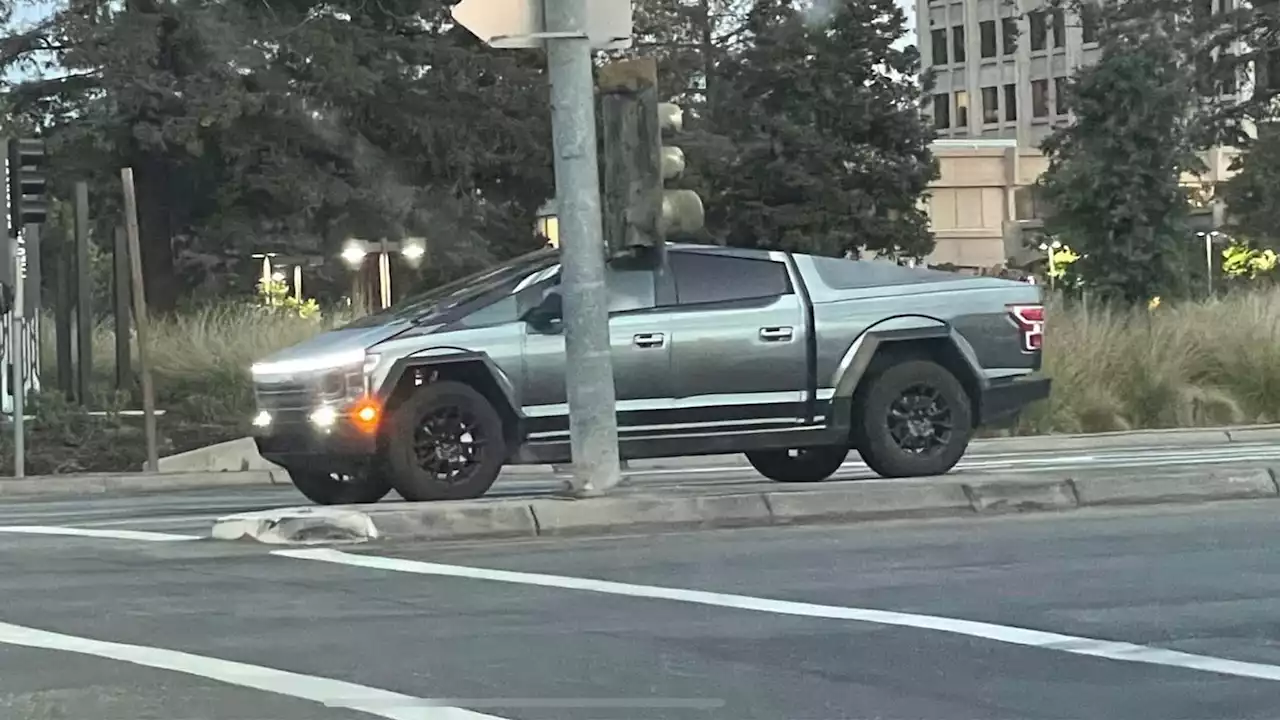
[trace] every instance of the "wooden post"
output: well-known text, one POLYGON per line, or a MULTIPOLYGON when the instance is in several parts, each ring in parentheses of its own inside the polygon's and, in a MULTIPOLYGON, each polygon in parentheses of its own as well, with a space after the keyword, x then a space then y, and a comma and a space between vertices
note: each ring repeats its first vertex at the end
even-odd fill
POLYGON ((73 322, 72 313, 74 294, 72 282, 72 256, 67 251, 65 235, 55 258, 55 300, 54 317, 56 346, 57 386, 69 400, 85 401, 82 397, 77 397, 77 385, 74 378, 72 347, 73 322))
POLYGON ((75 184, 74 212, 75 220, 75 284, 77 343, 77 398, 82 405, 91 402, 90 393, 93 365, 94 314, 92 308, 92 292, 89 250, 89 199, 87 183, 82 181, 75 184))
POLYGON ((154 389, 151 376, 148 352, 149 337, 142 263, 141 259, 136 197, 132 169, 123 167, 121 174, 124 195, 126 234, 130 264, 134 317, 136 327, 147 451, 147 472, 158 473, 158 452, 154 389))
POLYGON ((126 237, 123 227, 115 227, 114 232, 114 276, 115 361, 116 375, 116 390, 123 392, 131 392, 134 383, 130 340, 132 324, 130 319, 131 313, 130 270, 126 237))
POLYGON ((664 244, 661 229, 663 190, 661 147, 662 140, 658 109, 656 60, 650 56, 606 64, 599 72, 598 85, 601 95, 602 136, 604 149, 602 183, 603 226, 605 245, 612 257, 634 257, 642 253, 656 251, 660 260, 664 244))

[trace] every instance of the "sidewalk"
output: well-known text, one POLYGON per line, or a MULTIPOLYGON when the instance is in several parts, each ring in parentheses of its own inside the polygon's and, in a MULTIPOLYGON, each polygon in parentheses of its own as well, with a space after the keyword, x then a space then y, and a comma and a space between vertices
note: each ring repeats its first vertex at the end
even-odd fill
MULTIPOLYGON (((142 473, 42 476, 20 479, 0 479, 0 500, 23 497, 69 497, 256 486, 290 485, 287 472, 261 459, 250 439, 246 438, 161 459, 161 473, 156 475, 142 473)), ((1104 448, 1202 447, 1246 443, 1280 444, 1280 425, 1261 425, 1231 428, 1156 430, 1085 435, 1028 436, 977 439, 972 444, 966 457, 1007 454, 1049 453, 1104 448)), ((734 454, 630 461, 632 470, 749 466, 744 455, 734 454)), ((559 469, 546 465, 512 466, 504 471, 508 476, 551 475, 559 469)))

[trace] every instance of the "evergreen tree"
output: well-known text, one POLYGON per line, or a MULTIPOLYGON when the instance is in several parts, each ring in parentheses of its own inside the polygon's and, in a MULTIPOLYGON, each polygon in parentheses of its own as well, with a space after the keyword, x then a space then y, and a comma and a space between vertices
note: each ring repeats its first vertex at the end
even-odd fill
POLYGON ((1218 189, 1221 197, 1228 207, 1231 232, 1256 245, 1273 249, 1280 249, 1280 128, 1273 123, 1264 123, 1258 127, 1258 138, 1252 142, 1239 160, 1239 171, 1218 189))
POLYGON ((719 230, 730 244, 782 248, 835 256, 867 250, 894 256, 925 256, 935 244, 919 201, 937 170, 928 148, 934 134, 921 113, 923 90, 917 80, 920 59, 914 47, 896 46, 907 30, 905 17, 893 0, 831 0, 818 4, 793 0, 756 0, 747 19, 745 49, 723 62, 722 78, 728 98, 716 117, 716 129, 733 142, 735 154, 731 164, 714 178, 725 210, 719 230))
POLYGON ((1080 70, 1069 86, 1067 104, 1076 122, 1058 129, 1043 145, 1051 164, 1040 182, 1051 211, 1045 229, 1080 253, 1077 269, 1098 299, 1136 303, 1177 291, 1184 283, 1185 259, 1191 236, 1187 226, 1188 198, 1179 181, 1183 172, 1200 170, 1197 149, 1198 98, 1194 91, 1198 76, 1186 61, 1180 33, 1185 15, 1157 12, 1144 18, 1104 21, 1100 36, 1100 59, 1095 65, 1080 70))

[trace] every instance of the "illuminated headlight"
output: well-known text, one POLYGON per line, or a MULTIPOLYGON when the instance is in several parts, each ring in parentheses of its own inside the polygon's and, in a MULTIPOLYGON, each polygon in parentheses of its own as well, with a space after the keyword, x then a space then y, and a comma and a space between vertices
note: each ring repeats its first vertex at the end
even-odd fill
POLYGON ((265 428, 270 426, 272 422, 272 414, 264 410, 257 413, 257 414, 252 421, 253 426, 259 428, 265 428))
POLYGON ((319 429, 331 429, 337 422, 338 418, 338 414, 333 406, 325 405, 313 411, 310 415, 311 422, 319 429))
POLYGON ((257 363, 251 367, 251 372, 254 377, 276 375, 294 375, 315 373, 351 367, 367 367, 367 358, 372 358, 376 361, 377 356, 367 356, 364 350, 335 353, 306 358, 257 363))

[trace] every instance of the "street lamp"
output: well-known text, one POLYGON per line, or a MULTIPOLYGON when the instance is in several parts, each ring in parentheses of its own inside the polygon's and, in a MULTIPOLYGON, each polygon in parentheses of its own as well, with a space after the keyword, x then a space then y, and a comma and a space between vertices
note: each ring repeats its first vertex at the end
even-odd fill
POLYGON ((1213 257, 1213 247, 1216 242, 1224 242, 1230 239, 1225 233, 1215 230, 1207 232, 1196 232, 1197 237, 1203 239, 1204 243, 1206 262, 1206 277, 1208 293, 1211 297, 1213 293, 1213 272, 1214 268, 1213 257))
POLYGON ((1048 261, 1050 285, 1051 289, 1056 287, 1056 262, 1055 257, 1056 251, 1062 247, 1062 243, 1056 239, 1046 243, 1042 242, 1039 246, 1040 250, 1046 252, 1048 261))
POLYGON ((419 237, 411 237, 398 240, 382 239, 371 241, 350 237, 344 244, 341 257, 353 270, 359 269, 367 255, 376 253, 378 264, 380 309, 388 309, 392 300, 390 257, 392 253, 400 253, 412 267, 417 267, 426 255, 426 239, 419 237))
POLYGON ((559 227, 556 202, 552 200, 547 202, 538 210, 535 225, 535 233, 547 238, 553 247, 559 247, 559 227))

